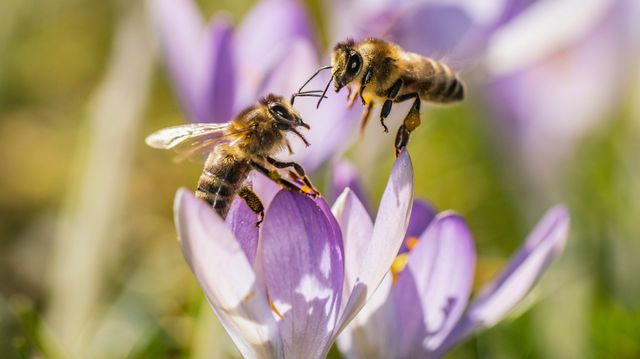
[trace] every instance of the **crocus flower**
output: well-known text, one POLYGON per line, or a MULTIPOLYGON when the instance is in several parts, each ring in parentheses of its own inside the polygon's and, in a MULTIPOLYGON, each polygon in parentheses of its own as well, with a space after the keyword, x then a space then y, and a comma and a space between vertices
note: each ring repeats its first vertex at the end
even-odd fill
POLYGON ((451 347, 478 331, 496 324, 520 302, 531 289, 548 266, 562 252, 567 236, 569 219, 565 207, 559 206, 549 211, 530 234, 522 247, 499 276, 489 284, 467 305, 472 286, 476 258, 472 237, 463 219, 453 212, 444 212, 437 215, 407 253, 400 254, 394 263, 392 270, 365 307, 338 339, 339 348, 349 358, 436 358, 445 354, 451 347))
POLYGON ((404 151, 394 164, 373 225, 353 210, 359 201, 352 195, 343 196, 335 204, 332 215, 323 199, 316 199, 286 191, 278 192, 268 208, 260 229, 255 226, 257 218, 243 202, 235 201, 225 223, 205 202, 195 198, 191 192, 183 189, 178 191, 175 203, 176 225, 184 255, 214 311, 243 356, 249 358, 323 358, 339 333, 366 303, 385 276, 402 242, 408 224, 413 192, 413 172, 408 154, 404 151))

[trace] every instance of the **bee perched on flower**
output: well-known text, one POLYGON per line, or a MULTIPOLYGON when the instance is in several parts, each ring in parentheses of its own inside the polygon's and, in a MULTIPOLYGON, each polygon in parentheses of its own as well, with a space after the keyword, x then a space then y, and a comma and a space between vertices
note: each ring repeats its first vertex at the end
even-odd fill
POLYGON ((306 174, 302 166, 294 162, 282 162, 271 156, 285 147, 292 153, 291 145, 285 135, 290 132, 296 135, 308 146, 306 138, 299 132, 298 128, 310 128, 293 108, 281 97, 270 94, 255 105, 244 110, 230 122, 222 124, 190 124, 162 129, 147 137, 146 142, 152 147, 162 149, 171 149, 182 148, 187 155, 202 152, 208 153, 208 157, 196 190, 196 196, 208 202, 224 220, 237 193, 260 218, 257 224, 261 223, 264 216, 264 206, 259 197, 244 183, 251 170, 257 170, 282 187, 315 197, 319 195, 306 174), (293 182, 281 176, 277 169, 292 169, 293 182), (294 184, 299 180, 303 185, 294 184))
POLYGON ((184 255, 218 317, 243 356, 247 358, 324 358, 338 335, 372 296, 391 265, 402 243, 408 224, 413 197, 413 172, 409 155, 404 151, 396 160, 380 203, 375 223, 365 222, 346 197, 338 200, 330 211, 323 197, 315 199, 286 190, 280 191, 270 203, 260 230, 254 226, 257 216, 242 201, 235 201, 225 221, 205 203, 183 188, 177 192, 175 204, 175 221, 184 255))

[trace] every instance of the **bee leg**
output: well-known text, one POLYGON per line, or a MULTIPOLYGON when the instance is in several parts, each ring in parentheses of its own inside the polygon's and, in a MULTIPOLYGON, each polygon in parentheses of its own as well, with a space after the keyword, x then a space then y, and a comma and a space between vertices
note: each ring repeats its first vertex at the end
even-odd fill
POLYGON ((352 108, 355 102, 355 100, 357 96, 357 92, 359 92, 360 91, 353 92, 353 90, 351 86, 348 87, 349 92, 347 97, 348 99, 347 104, 347 108, 350 109, 352 108))
POLYGON ((368 104, 364 97, 363 94, 366 87, 366 84, 362 84, 358 92, 358 95, 360 99, 363 106, 368 104))
POLYGON ((259 219, 256 223, 256 228, 263 222, 264 218, 264 206, 260 199, 254 191, 247 186, 243 186, 238 193, 239 197, 243 199, 248 206, 254 213, 258 214, 259 219))
POLYGON ((392 101, 388 99, 386 99, 381 109, 380 122, 384 129, 384 132, 387 133, 389 132, 387 127, 384 122, 386 118, 389 114, 391 110, 392 106, 392 101))
POLYGON ((411 98, 415 98, 412 106, 399 129, 396 136, 395 145, 395 153, 397 157, 402 149, 405 148, 408 143, 410 137, 410 133, 416 129, 420 125, 421 121, 420 116, 420 110, 421 100, 418 94, 416 93, 414 94, 408 94, 404 96, 398 102, 406 100, 411 98))
MULTIPOLYGON (((275 159, 271 157, 267 157, 267 161, 272 165, 277 168, 281 169, 286 168, 293 168, 298 177, 297 179, 300 179, 308 189, 318 194, 318 192, 313 185, 310 180, 307 176, 302 166, 295 162, 282 162, 275 159)), ((304 187, 303 190, 307 190, 304 187)))
POLYGON ((370 101, 365 107, 361 117, 360 127, 359 132, 359 136, 361 137, 363 136, 365 127, 370 117, 371 110, 374 106, 374 102, 370 101))
MULTIPOLYGON (((363 94, 367 84, 370 82, 373 76, 373 69, 370 65, 362 78, 361 84, 358 93, 358 95, 360 98, 363 106, 368 104, 367 103, 367 102, 363 96, 363 94)), ((355 100, 355 95, 354 97, 354 102, 355 100)))
POLYGON ((380 115, 380 122, 383 127, 385 132, 388 132, 388 129, 384 122, 386 118, 390 113, 392 108, 393 102, 398 94, 403 84, 402 79, 397 79, 387 92, 387 98, 383 104, 380 115))
POLYGON ((251 160, 251 166, 256 170, 260 172, 282 187, 289 190, 293 191, 316 198, 319 197, 319 193, 315 189, 307 187, 306 185, 301 188, 297 186, 293 183, 284 178, 275 170, 270 170, 259 163, 251 160))

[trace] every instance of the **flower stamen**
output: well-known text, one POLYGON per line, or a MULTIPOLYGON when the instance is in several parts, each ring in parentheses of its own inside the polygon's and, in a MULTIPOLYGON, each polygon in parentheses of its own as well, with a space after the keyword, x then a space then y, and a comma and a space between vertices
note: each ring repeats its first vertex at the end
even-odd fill
POLYGON ((393 285, 396 285, 400 274, 404 269, 406 266, 408 262, 408 253, 404 253, 399 255, 394 259, 390 269, 392 276, 392 281, 393 285))
POLYGON ((283 316, 276 307, 271 298, 269 298, 269 304, 272 310, 280 319, 281 320, 283 320, 283 316))
POLYGON ((411 236, 406 239, 406 246, 408 250, 412 250, 418 243, 418 238, 415 236, 411 236))

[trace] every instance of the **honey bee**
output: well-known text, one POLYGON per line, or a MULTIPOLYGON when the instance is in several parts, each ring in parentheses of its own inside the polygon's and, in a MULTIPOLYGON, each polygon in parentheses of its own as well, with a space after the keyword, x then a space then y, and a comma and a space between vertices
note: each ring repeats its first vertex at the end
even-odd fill
MULTIPOLYGON (((448 103, 460 101, 464 98, 464 85, 455 73, 446 65, 433 59, 402 50, 397 44, 374 38, 370 38, 359 42, 348 40, 337 44, 332 51, 332 65, 321 68, 303 84, 298 93, 305 94, 302 90, 317 74, 326 69, 332 69, 332 74, 318 102, 318 107, 332 81, 336 92, 346 86, 349 90, 349 107, 359 96, 364 107, 360 128, 361 134, 368 121, 371 110, 376 104, 382 104, 380 120, 385 132, 389 131, 384 121, 390 113, 394 103, 412 100, 413 104, 397 133, 395 141, 396 156, 407 145, 410 135, 420 124, 420 109, 421 101, 440 103, 448 103)), ((298 95, 294 94, 292 99, 298 95)))
POLYGON ((320 195, 306 175, 303 167, 294 162, 281 162, 271 156, 284 148, 292 151, 286 136, 288 132, 295 134, 308 146, 309 144, 298 128, 310 129, 297 112, 281 97, 270 94, 255 105, 244 110, 228 123, 216 124, 198 123, 165 128, 147 136, 146 143, 151 147, 161 149, 175 149, 185 156, 204 153, 209 153, 197 185, 196 197, 208 202, 221 217, 225 218, 236 194, 243 199, 252 211, 259 215, 258 225, 262 222, 264 215, 264 207, 258 196, 244 183, 251 171, 256 170, 284 188, 315 197, 320 195), (292 181, 282 177, 278 169, 294 169, 288 173, 292 181))

